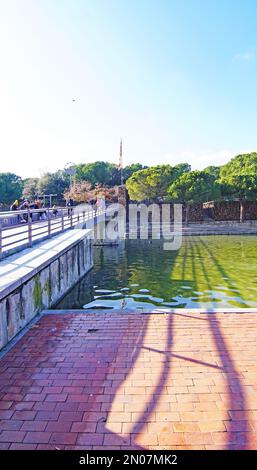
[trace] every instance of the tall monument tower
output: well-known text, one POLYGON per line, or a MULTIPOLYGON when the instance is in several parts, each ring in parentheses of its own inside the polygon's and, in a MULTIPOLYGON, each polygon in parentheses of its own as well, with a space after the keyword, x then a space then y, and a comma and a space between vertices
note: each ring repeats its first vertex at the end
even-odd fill
POLYGON ((122 138, 120 141, 120 150, 119 159, 119 163, 118 167, 120 171, 120 185, 123 185, 123 149, 122 138))
POLYGON ((118 203, 124 206, 126 210, 126 223, 128 220, 128 193, 126 187, 124 183, 123 172, 123 145, 122 140, 121 138, 120 144, 119 163, 118 168, 120 172, 120 184, 118 187, 118 203))

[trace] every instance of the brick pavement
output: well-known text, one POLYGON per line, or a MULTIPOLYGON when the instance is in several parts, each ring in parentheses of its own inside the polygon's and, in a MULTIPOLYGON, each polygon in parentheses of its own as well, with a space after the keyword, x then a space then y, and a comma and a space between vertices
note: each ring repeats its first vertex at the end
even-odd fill
POLYGON ((252 313, 242 314, 204 314, 183 312, 174 314, 79 314, 47 315, 39 320, 0 361, 0 449, 257 449, 257 315, 252 313))

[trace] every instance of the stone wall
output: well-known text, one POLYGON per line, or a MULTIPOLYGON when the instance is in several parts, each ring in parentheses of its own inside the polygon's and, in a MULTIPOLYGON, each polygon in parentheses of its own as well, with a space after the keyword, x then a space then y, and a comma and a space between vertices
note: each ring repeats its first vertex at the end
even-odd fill
MULTIPOLYGON (((202 203, 190 205, 189 212, 189 222, 200 222, 207 221, 211 219, 214 221, 234 221, 238 222, 240 218, 240 205, 238 201, 223 201, 219 202, 209 202, 202 204, 202 203)), ((257 220, 257 202, 253 201, 245 202, 245 221, 257 220)), ((174 220, 173 209, 173 204, 170 204, 170 218, 172 222, 174 220)), ((186 215, 186 207, 187 206, 183 205, 183 221, 185 221, 186 215)), ((161 210, 162 204, 157 204, 161 210)))
MULTIPOLYGON (((190 205, 189 210, 189 221, 194 222, 200 222, 204 220, 204 214, 202 205, 201 203, 199 204, 190 205)), ((187 205, 183 204, 182 215, 182 219, 184 223, 186 219, 186 206, 187 205)), ((174 215, 173 208, 171 208, 171 219, 173 222, 174 218, 174 215)))
POLYGON ((86 236, 65 250, 60 252, 59 256, 50 257, 49 262, 42 267, 38 266, 37 271, 33 273, 32 277, 21 283, 19 287, 12 290, 8 286, 8 295, 0 297, 0 350, 22 329, 38 314, 44 309, 53 307, 78 281, 83 276, 93 267, 92 248, 92 241, 89 236, 86 236))
MULTIPOLYGON (((240 217, 240 203, 237 201, 222 201, 220 202, 212 202, 204 203, 203 206, 205 209, 209 209, 210 213, 215 221, 239 221, 240 217)), ((257 220, 257 201, 249 201, 245 203, 245 220, 257 220)))

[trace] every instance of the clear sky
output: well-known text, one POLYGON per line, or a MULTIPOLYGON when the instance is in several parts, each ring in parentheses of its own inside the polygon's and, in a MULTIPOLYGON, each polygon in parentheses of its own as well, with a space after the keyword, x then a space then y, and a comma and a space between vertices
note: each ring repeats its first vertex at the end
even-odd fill
POLYGON ((48 170, 53 171, 63 167, 68 162, 88 162, 96 160, 118 161, 120 136, 124 138, 124 164, 140 161, 145 164, 189 162, 195 168, 202 168, 210 164, 221 164, 239 152, 257 150, 257 0, 0 0, 0 171, 12 171, 22 176, 37 176, 48 170))

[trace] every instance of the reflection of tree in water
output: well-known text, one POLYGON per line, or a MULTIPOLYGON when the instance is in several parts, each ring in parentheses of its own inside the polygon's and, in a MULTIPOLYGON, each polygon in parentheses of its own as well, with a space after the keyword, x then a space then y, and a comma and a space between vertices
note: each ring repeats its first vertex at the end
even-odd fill
POLYGON ((92 301, 94 297, 93 280, 93 274, 91 270, 87 275, 82 278, 64 297, 56 306, 57 309, 78 309, 82 307, 86 303, 92 301))
POLYGON ((255 266, 257 262, 256 237, 218 236, 220 237, 186 237, 179 251, 164 251, 162 241, 154 240, 129 240, 117 247, 94 247, 94 270, 88 275, 75 287, 57 307, 79 308, 93 300, 95 286, 99 289, 114 290, 119 296, 109 297, 100 295, 97 303, 104 299, 108 305, 120 308, 121 304, 118 300, 134 298, 134 305, 141 305, 145 303, 154 306, 175 307, 213 307, 254 306, 257 302, 257 276, 255 272, 255 266), (206 268, 211 282, 211 289, 206 280, 203 270, 203 264, 206 268), (149 289, 149 295, 141 294, 140 289, 149 289), (130 291, 124 292, 119 290, 130 287, 130 291), (197 290, 195 284, 197 278, 197 290))

